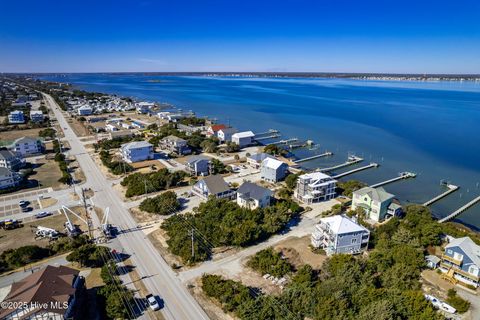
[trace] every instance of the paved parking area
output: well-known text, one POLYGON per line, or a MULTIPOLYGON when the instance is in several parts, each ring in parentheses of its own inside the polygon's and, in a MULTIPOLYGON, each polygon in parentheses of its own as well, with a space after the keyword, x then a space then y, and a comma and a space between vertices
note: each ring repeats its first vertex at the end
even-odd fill
MULTIPOLYGON (((17 204, 13 204, 1 205, 0 203, 0 217, 3 217, 12 215, 22 213, 20 206, 17 204)), ((27 206, 33 209, 29 211, 37 210, 35 209, 40 209, 40 206, 37 200, 31 200, 29 205, 27 206)))
POLYGON ((0 203, 2 202, 6 203, 5 202, 17 199, 19 200, 22 199, 26 199, 37 198, 41 195, 46 194, 53 191, 51 188, 46 188, 42 189, 38 189, 26 192, 18 193, 11 194, 2 196, 0 198, 0 203))

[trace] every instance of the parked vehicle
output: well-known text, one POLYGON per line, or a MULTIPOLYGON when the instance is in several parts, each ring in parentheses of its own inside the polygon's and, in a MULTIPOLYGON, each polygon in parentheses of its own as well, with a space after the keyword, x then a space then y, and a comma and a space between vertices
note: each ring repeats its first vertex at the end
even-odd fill
POLYGON ((425 294, 425 298, 432 303, 432 305, 436 308, 446 312, 449 313, 453 314, 456 313, 456 309, 448 304, 439 300, 439 299, 431 295, 425 294))
POLYGON ((38 219, 46 217, 52 215, 52 214, 53 213, 44 211, 39 213, 38 213, 33 216, 38 219))
POLYGON ((28 212, 32 210, 34 210, 30 207, 26 206, 22 207, 21 206, 21 211, 24 212, 28 212))
POLYGON ((59 232, 54 229, 40 226, 38 226, 36 231, 35 233, 36 237, 49 238, 53 240, 58 238, 60 234, 59 233, 59 232))
POLYGON ((22 207, 28 206, 30 203, 29 201, 25 200, 20 200, 19 202, 19 206, 22 207))
POLYGON ((0 228, 2 228, 6 230, 12 230, 21 227, 21 225, 20 221, 12 219, 8 219, 6 220, 0 221, 0 228))
POLYGON ((151 310, 155 311, 160 309, 160 306, 157 300, 152 294, 148 294, 146 297, 148 304, 151 310))

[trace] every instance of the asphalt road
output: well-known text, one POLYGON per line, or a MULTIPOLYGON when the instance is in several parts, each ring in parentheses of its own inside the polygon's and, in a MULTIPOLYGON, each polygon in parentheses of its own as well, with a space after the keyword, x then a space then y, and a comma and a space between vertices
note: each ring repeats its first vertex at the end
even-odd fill
MULTIPOLYGON (((131 232, 122 232, 118 238, 119 243, 123 252, 131 255, 131 259, 141 277, 145 277, 143 281, 146 287, 152 294, 160 296, 164 300, 163 316, 167 319, 177 319, 181 320, 196 319, 208 319, 207 315, 197 302, 191 295, 142 231, 136 229, 136 223, 131 216, 122 200, 111 187, 111 182, 107 180, 86 151, 84 145, 72 130, 58 106, 51 96, 43 94, 51 106, 59 124, 64 130, 65 138, 71 146, 69 153, 75 156, 86 177, 85 186, 90 187, 96 192, 93 198, 94 205, 103 209, 110 207, 110 222, 124 230, 131 230, 131 232)), ((100 223, 94 214, 91 219, 96 228, 100 223)))

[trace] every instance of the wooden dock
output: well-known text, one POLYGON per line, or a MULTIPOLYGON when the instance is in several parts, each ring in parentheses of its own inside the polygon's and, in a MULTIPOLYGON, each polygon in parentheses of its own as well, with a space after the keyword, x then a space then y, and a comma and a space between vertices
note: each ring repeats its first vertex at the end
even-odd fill
POLYGON ((394 182, 397 181, 410 178, 415 178, 416 176, 416 174, 411 172, 401 172, 397 177, 374 184, 370 186, 370 187, 374 188, 389 184, 394 182))
POLYGON ((370 163, 370 164, 365 166, 354 169, 349 171, 332 176, 332 178, 337 179, 338 179, 345 176, 361 171, 371 168, 375 168, 379 166, 379 164, 377 163, 370 163))
POLYGON ((332 154, 334 153, 326 151, 328 152, 304 158, 295 160, 292 162, 296 163, 299 163, 308 161, 323 157, 334 155, 332 154))
POLYGON ((469 202, 452 213, 443 218, 437 221, 441 223, 449 221, 453 219, 480 201, 480 195, 469 202))
POLYGON ((322 168, 318 169, 318 171, 325 172, 332 171, 338 169, 355 164, 360 162, 364 160, 365 159, 355 156, 349 156, 348 160, 345 162, 341 164, 334 166, 326 168, 322 168))
POLYGON ((259 137, 255 137, 254 140, 259 141, 270 139, 279 138, 281 135, 277 133, 272 133, 272 134, 259 137))
POLYGON ((286 139, 275 142, 270 143, 276 145, 282 145, 282 144, 286 145, 290 143, 296 142, 300 139, 296 138, 289 138, 291 139, 286 139))
POLYGON ((423 203, 423 206, 429 206, 434 203, 438 201, 443 198, 459 189, 459 187, 455 185, 449 184, 447 186, 448 190, 423 203))

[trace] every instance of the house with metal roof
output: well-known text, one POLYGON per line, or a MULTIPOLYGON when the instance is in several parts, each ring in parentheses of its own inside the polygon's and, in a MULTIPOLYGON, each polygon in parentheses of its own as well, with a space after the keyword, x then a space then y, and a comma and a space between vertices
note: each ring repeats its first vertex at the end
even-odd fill
POLYGON ((297 178, 297 183, 294 192, 294 197, 298 200, 306 204, 310 204, 329 200, 334 198, 336 194, 336 185, 337 181, 328 175, 319 171, 301 175, 297 178))
POLYGON ((394 195, 389 193, 381 187, 376 188, 368 187, 363 188, 353 192, 351 209, 355 210, 358 208, 362 208, 369 219, 373 221, 378 222, 385 220, 386 217, 391 216, 400 215, 402 211, 401 205, 395 200, 394 195))
POLYGON ((463 283, 478 287, 480 283, 480 246, 474 242, 470 237, 463 237, 461 238, 454 238, 445 246, 445 250, 441 257, 440 270, 445 273, 444 277, 454 283, 459 281, 463 283))
POLYGON ((256 169, 259 169, 263 160, 264 160, 267 158, 275 158, 271 155, 266 153, 256 153, 249 156, 247 156, 247 164, 252 167, 256 169))
POLYGON ((22 157, 19 155, 9 150, 0 150, 0 167, 6 168, 11 170, 16 171, 22 167, 25 164, 22 157))
POLYGON ((48 265, 43 269, 34 273, 19 281, 12 284, 9 292, 3 301, 9 303, 13 306, 18 305, 18 307, 6 308, 0 309, 0 319, 77 319, 79 307, 85 307, 79 304, 82 294, 84 294, 85 282, 84 278, 79 275, 79 271, 74 269, 63 266, 56 267, 48 265))
POLYGON ((154 159, 153 145, 148 142, 144 141, 135 141, 129 143, 123 144, 120 149, 120 151, 124 160, 129 163, 137 162, 147 160, 154 159))
POLYGON ((326 217, 320 219, 320 223, 316 225, 311 237, 311 243, 313 247, 324 249, 328 256, 329 255, 342 253, 347 254, 357 254, 367 249, 370 235, 370 231, 356 222, 354 218, 350 218, 344 215, 336 215, 334 216, 326 217))
POLYGON ((253 183, 249 182, 245 182, 237 189, 237 204, 242 207, 246 207, 250 209, 262 208, 266 207, 270 205, 272 195, 272 191, 268 189, 253 183))
POLYGON ((7 168, 1 167, 0 168, 0 189, 5 189, 12 188, 18 185, 21 180, 21 178, 19 174, 7 168))
POLYGON ((231 189, 229 185, 225 181, 221 175, 210 175, 198 181, 192 188, 192 192, 205 200, 212 196, 216 198, 223 198, 232 199, 235 195, 235 191, 231 189))
POLYGON ((261 175, 261 179, 269 182, 274 183, 283 180, 287 174, 288 166, 287 164, 279 160, 272 158, 265 158, 262 162, 260 169, 261 175))
POLYGON ((233 134, 231 140, 231 141, 235 143, 242 148, 253 144, 255 135, 252 131, 246 131, 242 132, 238 132, 233 134))

